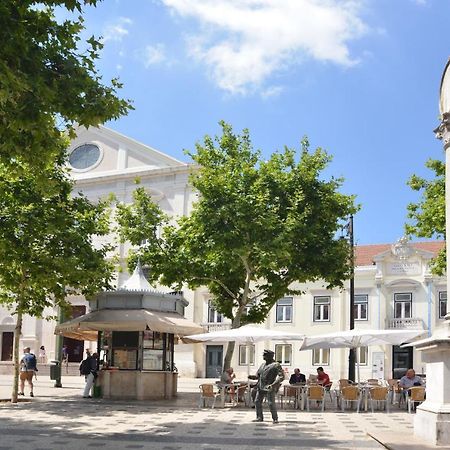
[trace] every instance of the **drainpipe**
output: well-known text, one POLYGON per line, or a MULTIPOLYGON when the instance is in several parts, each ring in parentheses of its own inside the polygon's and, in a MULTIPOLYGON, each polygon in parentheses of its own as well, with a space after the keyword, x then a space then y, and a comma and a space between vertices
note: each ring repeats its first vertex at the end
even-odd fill
POLYGON ((428 335, 430 338, 432 333, 431 330, 431 320, 432 300, 432 284, 431 280, 426 282, 427 286, 428 308, 428 312, 427 316, 428 322, 428 335))
POLYGON ((377 292, 378 306, 378 329, 381 329, 381 285, 377 283, 376 288, 377 292))

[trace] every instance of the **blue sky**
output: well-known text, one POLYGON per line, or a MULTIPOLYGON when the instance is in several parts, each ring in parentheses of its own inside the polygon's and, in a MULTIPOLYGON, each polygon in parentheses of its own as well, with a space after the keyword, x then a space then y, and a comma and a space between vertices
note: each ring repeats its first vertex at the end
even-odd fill
POLYGON ((182 149, 190 149, 207 134, 219 134, 218 120, 230 122, 236 132, 248 127, 254 146, 267 155, 285 145, 298 148, 302 136, 307 135, 313 148, 323 146, 334 158, 326 174, 345 177, 344 192, 356 194, 362 208, 355 218, 355 243, 360 244, 390 243, 402 236, 407 204, 419 198, 405 183, 411 174, 432 175, 423 165, 428 158, 444 158, 442 146, 431 131, 438 125, 438 98, 440 78, 450 52, 449 40, 450 2, 445 0, 105 0, 96 7, 86 9, 87 34, 103 35, 105 46, 97 66, 106 80, 118 76, 125 85, 120 95, 133 100, 135 109, 127 116, 107 126, 184 161, 189 161, 182 149))

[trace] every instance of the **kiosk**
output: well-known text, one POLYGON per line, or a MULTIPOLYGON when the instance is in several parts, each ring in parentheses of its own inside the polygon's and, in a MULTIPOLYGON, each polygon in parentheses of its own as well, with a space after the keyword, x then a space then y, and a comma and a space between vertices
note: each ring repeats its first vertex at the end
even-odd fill
POLYGON ((174 368, 174 346, 179 337, 197 333, 203 331, 202 327, 184 318, 184 308, 189 304, 180 292, 164 293, 153 290, 146 279, 139 262, 132 276, 119 290, 100 293, 90 301, 90 313, 56 326, 55 333, 75 339, 97 341, 100 369, 96 385, 100 387, 102 398, 145 400, 150 399, 167 399, 176 396, 178 375, 174 368))

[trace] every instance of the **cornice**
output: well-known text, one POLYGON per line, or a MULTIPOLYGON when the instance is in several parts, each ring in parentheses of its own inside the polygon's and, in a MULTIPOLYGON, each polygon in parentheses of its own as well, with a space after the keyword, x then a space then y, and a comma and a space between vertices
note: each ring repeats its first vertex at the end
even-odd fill
POLYGON ((197 167, 195 165, 187 164, 176 167, 167 167, 154 169, 144 168, 136 168, 121 170, 117 170, 105 172, 92 173, 79 175, 73 178, 77 185, 77 186, 109 182, 114 181, 134 180, 136 177, 145 178, 151 178, 163 175, 189 173, 197 167))

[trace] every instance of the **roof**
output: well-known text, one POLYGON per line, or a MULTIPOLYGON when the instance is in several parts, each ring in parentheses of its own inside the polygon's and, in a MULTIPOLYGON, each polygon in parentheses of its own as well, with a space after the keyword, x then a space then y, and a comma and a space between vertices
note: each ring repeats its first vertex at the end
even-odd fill
MULTIPOLYGON (((391 249, 392 244, 374 244, 368 245, 355 246, 355 266, 365 266, 374 264, 373 260, 375 256, 391 249)), ((432 252, 436 256, 439 251, 445 246, 445 241, 429 241, 427 242, 410 242, 409 245, 416 249, 421 250, 432 252)))

